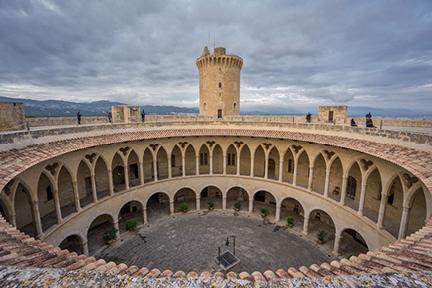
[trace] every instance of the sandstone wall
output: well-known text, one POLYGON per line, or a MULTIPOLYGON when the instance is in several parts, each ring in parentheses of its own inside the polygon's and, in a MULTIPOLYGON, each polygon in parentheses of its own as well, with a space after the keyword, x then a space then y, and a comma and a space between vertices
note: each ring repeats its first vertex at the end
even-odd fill
POLYGON ((5 130, 10 130, 23 129, 25 124, 24 121, 24 107, 22 103, 0 103, 0 131, 5 130))

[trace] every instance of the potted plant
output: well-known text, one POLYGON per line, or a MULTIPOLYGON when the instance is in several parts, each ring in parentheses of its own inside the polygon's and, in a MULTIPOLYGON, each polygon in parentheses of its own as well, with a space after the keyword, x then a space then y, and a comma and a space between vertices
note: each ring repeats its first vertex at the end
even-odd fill
POLYGON ((234 204, 234 209, 237 213, 238 212, 242 209, 241 208, 242 205, 240 201, 236 201, 234 204))
POLYGON ((138 225, 138 221, 136 219, 132 218, 128 220, 127 219, 126 226, 126 230, 131 231, 135 231, 138 225))
POLYGON ((318 237, 317 242, 319 244, 324 244, 327 240, 328 233, 325 231, 321 230, 318 234, 317 239, 318 237))
POLYGON ((261 216, 263 219, 263 224, 266 224, 267 222, 267 217, 269 214, 269 209, 267 208, 261 208, 260 210, 261 216))
POLYGON ((213 201, 209 200, 211 201, 208 201, 208 208, 210 211, 214 210, 215 205, 213 201))
POLYGON ((294 217, 292 216, 288 216, 286 220, 287 224, 287 226, 291 228, 294 227, 294 217))
POLYGON ((186 202, 182 202, 179 207, 179 210, 184 213, 186 213, 189 209, 188 203, 186 202))
POLYGON ((109 231, 105 232, 103 235, 103 239, 105 243, 106 244, 110 245, 115 239, 116 238, 116 234, 117 230, 113 228, 109 231))

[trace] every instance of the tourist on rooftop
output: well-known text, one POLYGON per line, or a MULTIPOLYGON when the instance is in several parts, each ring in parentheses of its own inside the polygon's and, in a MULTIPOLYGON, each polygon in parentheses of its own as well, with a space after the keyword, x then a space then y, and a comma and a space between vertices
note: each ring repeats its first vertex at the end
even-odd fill
POLYGON ((357 127, 358 126, 354 119, 352 117, 351 122, 351 124, 350 122, 351 127, 357 127))
POLYGON ((108 115, 108 119, 109 123, 112 123, 112 113, 110 112, 109 111, 107 117, 108 115))
POLYGON ((307 123, 311 123, 311 117, 312 115, 309 111, 308 114, 306 116, 306 121, 307 123))
POLYGON ((143 108, 141 114, 142 122, 145 122, 145 112, 143 108))
POLYGON ((79 111, 77 114, 77 122, 79 126, 81 123, 81 114, 79 111))

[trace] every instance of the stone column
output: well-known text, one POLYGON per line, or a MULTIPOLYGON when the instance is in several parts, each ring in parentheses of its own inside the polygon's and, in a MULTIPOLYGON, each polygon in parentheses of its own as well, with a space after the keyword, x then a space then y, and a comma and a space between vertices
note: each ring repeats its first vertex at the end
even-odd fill
POLYGON ((339 235, 335 235, 334 247, 332 252, 333 252, 334 255, 339 255, 339 249, 341 237, 340 233, 339 235))
POLYGON ((157 160, 155 159, 153 159, 153 167, 154 181, 158 181, 158 173, 157 160))
POLYGON ((82 243, 83 247, 83 254, 89 256, 89 252, 88 241, 86 240, 82 243))
POLYGON ((251 152, 251 163, 250 168, 251 168, 250 172, 250 176, 253 177, 254 177, 254 154, 253 156, 251 152))
POLYGON ((398 237, 399 240, 405 237, 406 232, 409 220, 409 216, 410 208, 405 206, 403 208, 401 219, 399 232, 398 237))
POLYGON ((227 157, 226 153, 224 153, 223 158, 223 175, 226 175, 227 159, 227 157))
POLYGON ((72 186, 74 195, 75 207, 75 208, 78 213, 81 209, 79 194, 77 182, 77 179, 73 179, 72 182, 72 186))
POLYGON ((279 160, 279 182, 283 182, 283 166, 284 160, 283 162, 283 158, 282 156, 282 161, 280 160, 281 158, 279 160))
POLYGON ((200 211, 201 207, 200 206, 200 197, 197 196, 196 199, 196 210, 199 211, 200 211))
POLYGON ((63 220, 62 217, 60 204, 58 188, 56 187, 55 187, 53 192, 55 208, 56 211, 57 221, 58 224, 61 224, 63 220))
POLYGON ((143 161, 140 161, 139 164, 139 177, 140 185, 144 185, 144 176, 143 161))
POLYGON ((11 223, 10 223, 12 226, 17 228, 16 221, 16 214, 12 214, 11 213, 10 218, 11 223))
POLYGON ((125 189, 125 190, 129 190, 130 186, 129 179, 129 166, 126 164, 124 167, 125 189))
POLYGON ((347 181, 348 177, 347 176, 343 176, 342 182, 341 193, 340 203, 341 205, 345 205, 346 193, 347 185, 347 181))
POLYGON ((170 201, 170 216, 174 215, 174 211, 175 213, 174 208, 174 201, 170 201))
POLYGON ((366 183, 362 183, 361 186, 361 191, 360 195, 359 204, 358 214, 359 216, 363 216, 364 205, 365 199, 366 190, 367 186, 366 183))
POLYGON ((237 161, 236 165, 237 163, 236 169, 236 173, 238 177, 240 174, 240 152, 237 152, 237 161))
POLYGON ((111 197, 114 193, 114 187, 113 183, 112 170, 110 169, 108 169, 108 176, 109 192, 109 193, 111 197))
POLYGON ((210 156, 209 163, 210 164, 209 171, 209 175, 213 175, 213 149, 211 149, 209 155, 210 155, 209 158, 210 156))
POLYGON ((145 206, 143 209, 143 218, 144 224, 147 224, 148 222, 147 213, 147 209, 145 206))
POLYGON ((268 153, 265 153, 265 169, 264 178, 267 179, 268 179, 268 167, 269 157, 268 153))
POLYGON ((253 212, 253 197, 250 197, 249 200, 249 207, 248 212, 251 213, 253 212))
POLYGON ((327 168, 326 169, 325 182, 324 193, 324 197, 328 198, 329 186, 329 181, 330 173, 330 169, 329 167, 327 168))
POLYGON ((171 160, 172 161, 171 157, 168 157, 168 179, 172 178, 172 164, 171 160))
POLYGON ((114 238, 119 239, 120 235, 120 231, 119 224, 118 222, 114 222, 114 224, 113 222, 114 228, 116 232, 116 237, 114 238))
POLYGON ((199 170, 200 163, 199 154, 196 154, 196 173, 194 174, 199 175, 200 171, 199 170))
POLYGON ((223 195, 222 200, 222 209, 225 210, 226 210, 226 202, 227 198, 226 195, 223 195))
POLYGON ((382 195, 380 205, 378 218, 377 223, 378 228, 381 229, 383 228, 383 225, 385 213, 388 196, 387 194, 380 194, 382 195))
POLYGON ((276 207, 275 219, 275 223, 277 223, 279 220, 280 222, 280 220, 281 204, 277 204, 276 207))
POLYGON ((43 237, 43 231, 41 219, 38 203, 37 201, 32 202, 32 203, 34 215, 34 222, 35 220, 37 238, 40 239, 43 237))
POLYGON ((296 185, 297 179, 297 174, 298 168, 297 170, 298 166, 297 168, 298 164, 298 159, 295 159, 295 162, 293 174, 293 185, 296 186, 297 184, 296 185))
POLYGON ((309 218, 310 217, 306 217, 305 215, 304 220, 303 229, 303 233, 304 235, 308 235, 309 218))
POLYGON ((95 178, 95 174, 93 172, 91 175, 91 179, 92 193, 93 203, 96 203, 97 201, 97 191, 95 178))
POLYGON ((185 163, 186 165, 185 157, 185 153, 182 153, 182 176, 184 177, 186 174, 186 170, 185 163))
POLYGON ((313 171, 314 169, 312 165, 310 168, 309 166, 309 170, 308 185, 308 190, 311 191, 312 191, 313 177, 313 171))

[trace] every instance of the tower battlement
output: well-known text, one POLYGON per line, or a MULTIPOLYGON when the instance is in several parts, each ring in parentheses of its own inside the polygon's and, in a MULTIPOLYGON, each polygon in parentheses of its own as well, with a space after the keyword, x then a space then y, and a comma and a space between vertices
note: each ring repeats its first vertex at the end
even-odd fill
POLYGON ((240 71, 243 64, 243 60, 240 56, 226 54, 226 49, 222 47, 215 48, 212 54, 207 47, 204 47, 202 55, 195 61, 199 71, 199 81, 200 115, 205 116, 209 116, 221 118, 224 116, 240 115, 240 71))

